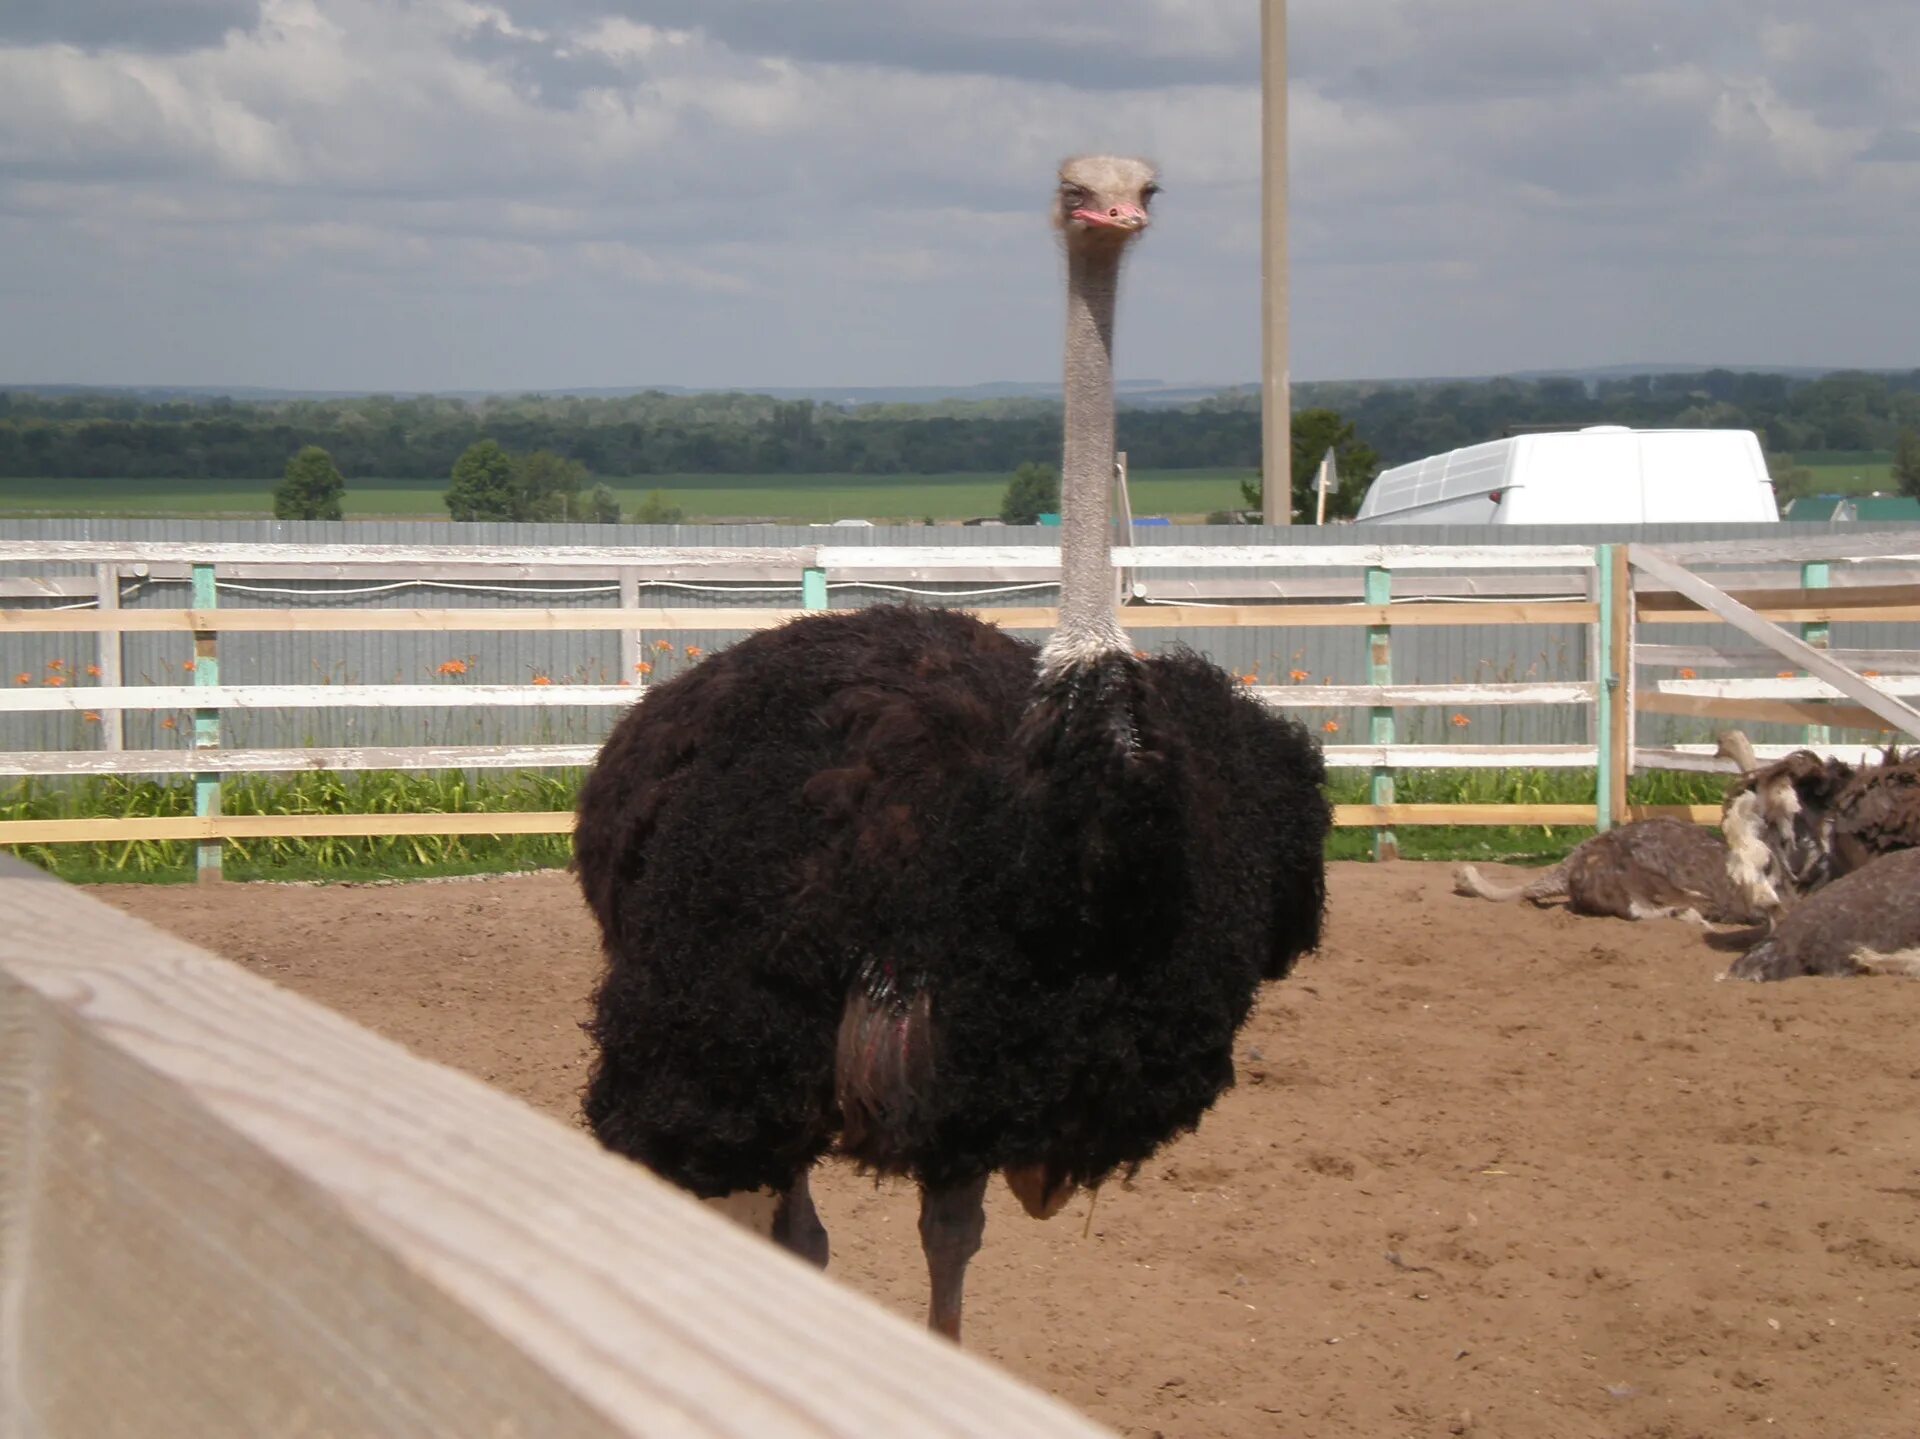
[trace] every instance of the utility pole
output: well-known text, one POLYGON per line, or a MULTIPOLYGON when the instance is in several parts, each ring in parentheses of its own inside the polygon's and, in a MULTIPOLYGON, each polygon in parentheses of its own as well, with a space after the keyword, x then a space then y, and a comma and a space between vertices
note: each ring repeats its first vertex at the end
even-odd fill
POLYGON ((1263 449, 1263 517, 1265 524, 1291 524, 1291 436, 1289 342, 1289 267, 1287 237, 1288 170, 1288 113, 1286 0, 1262 0, 1263 107, 1262 182, 1263 228, 1262 270, 1263 356, 1262 419, 1263 449))

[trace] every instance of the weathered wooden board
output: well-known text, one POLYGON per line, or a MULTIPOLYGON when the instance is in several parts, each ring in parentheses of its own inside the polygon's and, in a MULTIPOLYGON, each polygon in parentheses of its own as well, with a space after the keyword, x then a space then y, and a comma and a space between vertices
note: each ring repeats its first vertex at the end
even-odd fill
POLYGON ((945 1439, 1101 1435, 1104 1431, 969 1354, 884 1311, 526 1106, 3 857, 0 861, 0 1230, 0 1432, 29 1436, 193 1435, 195 1439, 475 1436, 528 1439, 910 1436, 945 1439))
POLYGON ((1785 657, 1794 666, 1828 681, 1849 698, 1908 735, 1920 739, 1920 712, 1875 688, 1867 680, 1783 630, 1682 567, 1661 550, 1637 545, 1631 547, 1632 564, 1681 592, 1729 624, 1785 657))
POLYGON ((1884 719, 1860 707, 1848 704, 1825 704, 1809 701, 1766 699, 1752 697, 1723 699, 1691 695, 1641 692, 1635 707, 1643 713, 1713 719, 1734 722, 1816 725, 1880 732, 1890 728, 1884 719))
POLYGON ((592 765, 600 752, 598 745, 421 746, 293 749, 231 748, 112 751, 108 750, 0 751, 0 775, 102 775, 106 774, 281 773, 308 771, 403 771, 560 768, 592 765))
POLYGON ((0 688, 0 712, 51 712, 123 710, 219 709, 223 710, 462 707, 621 707, 633 704, 643 691, 629 686, 429 684, 390 685, 325 685, 173 686, 160 685, 0 688))
MULTIPOLYGON (((1719 755, 1715 745, 1690 744, 1668 747, 1642 748, 1634 753, 1637 771, 1669 770, 1678 772, 1732 774, 1738 773, 1738 766, 1731 760, 1719 755)), ((1753 746, 1756 759, 1769 763, 1801 749, 1808 749, 1824 758, 1837 758, 1853 764, 1875 764, 1883 753, 1879 746, 1860 743, 1847 744, 1830 742, 1804 745, 1758 744, 1753 746)))
POLYGON ((0 845, 16 845, 143 840, 193 840, 415 835, 502 835, 571 833, 575 820, 572 811, 469 811, 440 813, 234 814, 20 820, 0 820, 0 845))
POLYGON ((1593 703, 1596 688, 1591 682, 1560 682, 1552 683, 1528 683, 1365 685, 1252 685, 1252 694, 1274 708, 1409 706, 1437 705, 1455 706, 1583 705, 1593 703))

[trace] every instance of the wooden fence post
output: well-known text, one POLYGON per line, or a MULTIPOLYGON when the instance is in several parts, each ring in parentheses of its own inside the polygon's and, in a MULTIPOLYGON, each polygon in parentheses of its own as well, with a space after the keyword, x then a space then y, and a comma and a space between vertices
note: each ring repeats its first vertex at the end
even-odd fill
MULTIPOLYGON (((1369 682, 1375 685, 1392 684, 1390 626, 1384 623, 1369 627, 1369 682)), ((1365 580, 1365 604, 1384 606, 1391 602, 1392 579, 1390 571, 1382 566, 1367 569, 1365 580)), ((1371 709, 1369 741, 1375 745, 1392 745, 1395 741, 1395 712, 1392 706, 1376 706, 1371 709)), ((1389 806, 1395 803, 1395 782, 1393 769, 1380 765, 1372 771, 1370 800, 1375 806, 1389 806)), ((1375 829, 1374 856, 1376 860, 1398 859, 1397 837, 1391 828, 1382 826, 1375 829)))
MULTIPOLYGON (((101 631, 96 638, 96 656, 100 673, 99 680, 102 687, 118 687, 124 684, 124 633, 116 629, 101 631)), ((98 609, 105 612, 117 612, 120 608, 119 568, 113 564, 97 564, 94 569, 98 609)), ((102 748, 116 753, 125 749, 124 711, 108 709, 101 712, 102 748)))
POLYGON ((1628 784, 1633 768, 1636 728, 1634 704, 1635 670, 1634 650, 1635 622, 1629 546, 1623 544, 1611 546, 1612 586, 1615 604, 1611 618, 1613 665, 1607 698, 1611 711, 1612 762, 1606 802, 1612 824, 1626 823, 1628 816, 1628 784))
MULTIPOLYGON (((196 687, 217 686, 220 682, 217 631, 197 630, 193 632, 194 658, 194 683, 196 687)), ((201 817, 218 817, 221 813, 221 775, 217 772, 197 772, 195 778, 195 815, 201 817)), ((215 565, 197 562, 192 568, 192 604, 196 611, 216 610, 218 602, 215 565)), ((215 839, 199 841, 196 851, 196 879, 201 882, 218 882, 223 876, 223 841, 215 839)), ((220 709, 197 709, 194 715, 193 745, 196 750, 218 748, 222 740, 220 709)))
MULTIPOLYGON (((619 633, 619 648, 620 682, 643 688, 641 671, 643 635, 638 630, 622 629, 619 633)), ((623 567, 617 571, 618 596, 616 601, 620 609, 630 611, 638 608, 639 582, 637 569, 623 567)))
MULTIPOLYGON (((1801 565, 1801 582, 1804 589, 1824 589, 1830 586, 1830 564, 1825 561, 1808 561, 1801 565)), ((1801 631, 1802 640, 1816 650, 1824 651, 1830 649, 1830 629, 1825 621, 1803 624, 1801 631)), ((1811 745, 1827 743, 1830 739, 1830 729, 1823 725, 1810 725, 1805 732, 1805 741, 1811 745)))
POLYGON ((1599 544, 1594 551, 1595 593, 1598 606, 1594 652, 1595 674, 1595 720, 1596 773, 1595 828, 1605 833, 1616 821, 1615 789, 1619 762, 1617 726, 1616 692, 1621 688, 1619 672, 1623 660, 1617 651, 1617 616, 1622 606, 1622 598, 1617 592, 1614 544, 1599 544))
POLYGON ((825 610, 829 607, 826 572, 824 568, 808 567, 802 573, 802 607, 808 611, 825 610))

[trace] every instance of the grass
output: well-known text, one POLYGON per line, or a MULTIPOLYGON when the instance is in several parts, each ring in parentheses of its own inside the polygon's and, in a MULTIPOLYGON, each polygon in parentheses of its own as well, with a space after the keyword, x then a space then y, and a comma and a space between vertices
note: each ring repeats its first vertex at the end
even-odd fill
POLYGON ((1794 462, 1811 473, 1813 480, 1807 491, 1814 494, 1864 494, 1876 491, 1898 492, 1892 473, 1893 455, 1889 452, 1817 452, 1794 456, 1794 462))
MULTIPOLYGON (((1010 476, 993 473, 948 473, 927 475, 651 475, 605 479, 628 512, 657 490, 696 523, 746 517, 806 523, 852 518, 917 523, 927 518, 945 522, 996 514, 1010 476)), ((0 491, 0 517, 215 518, 270 518, 274 479, 105 479, 10 479, 0 491)), ((1134 513, 1202 518, 1207 512, 1241 506, 1240 481, 1254 475, 1250 469, 1135 471, 1129 478, 1134 513)), ((349 481, 344 508, 348 519, 446 519, 444 479, 367 479, 349 481)))
MULTIPOLYGON (((229 814, 428 813, 571 810, 582 772, 560 770, 506 774, 376 772, 353 776, 329 773, 244 777, 227 782, 222 791, 223 810, 229 814)), ((570 856, 567 836, 433 836, 429 835, 228 841, 224 871, 231 879, 336 882, 489 873, 564 866, 570 856)), ((192 813, 192 785, 103 777, 64 783, 24 780, 0 792, 0 819, 165 816, 192 813)), ((1397 776, 1396 798, 1402 803, 1592 803, 1595 780, 1592 771, 1410 771, 1397 776)), ((183 840, 12 847, 22 857, 71 882, 178 882, 194 877, 193 843, 183 840)), ((1418 827, 1399 830, 1400 853, 1407 859, 1549 862, 1592 834, 1591 827, 1505 827, 1418 827)), ((1634 777, 1629 796, 1635 803, 1718 804, 1723 781, 1707 775, 1655 774, 1634 777)), ((1366 859, 1373 853, 1371 830, 1336 830, 1327 849, 1331 859, 1366 859)), ((1365 803, 1369 777, 1358 772, 1338 772, 1331 785, 1336 803, 1365 803)))

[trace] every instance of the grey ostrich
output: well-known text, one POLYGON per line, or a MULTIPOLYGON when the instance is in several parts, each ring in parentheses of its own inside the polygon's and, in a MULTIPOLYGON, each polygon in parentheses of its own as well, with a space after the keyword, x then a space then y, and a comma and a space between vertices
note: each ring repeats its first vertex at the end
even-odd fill
POLYGON ((919 1184, 933 1329, 959 1337, 965 1268, 981 1242, 986 1182, 998 1170, 1028 1212, 1040 1218, 1194 1126, 1233 1079, 1232 1044, 1262 980, 1284 976, 1320 936, 1329 814, 1321 755, 1304 729, 1265 710, 1218 668, 1188 652, 1138 659, 1115 619, 1108 508, 1115 429, 1110 344, 1121 260, 1148 223, 1155 173, 1141 161, 1087 157, 1061 168, 1055 211, 1068 269, 1062 602, 1059 625, 1040 650, 961 612, 889 605, 805 618, 746 639, 656 689, 617 724, 581 793, 574 854, 580 884, 601 929, 606 962, 589 1026, 597 1049, 583 1109, 597 1138, 824 1266, 829 1244, 807 1189, 809 1168, 829 1152, 919 1184))

